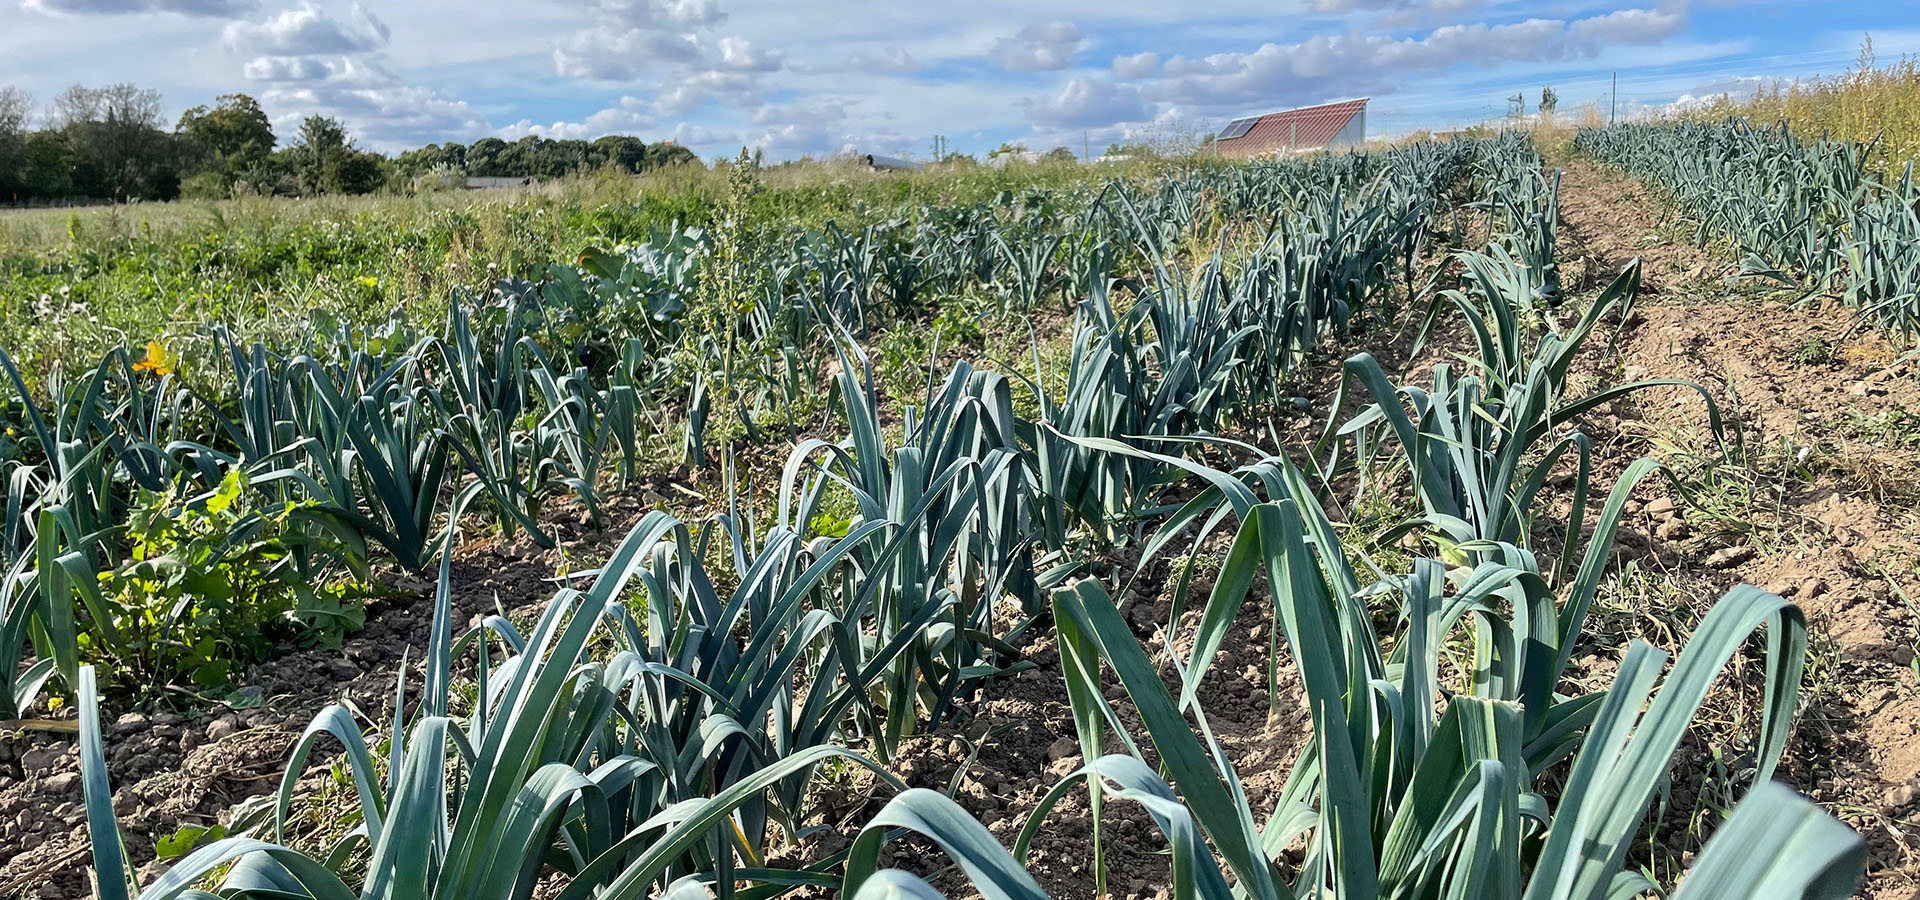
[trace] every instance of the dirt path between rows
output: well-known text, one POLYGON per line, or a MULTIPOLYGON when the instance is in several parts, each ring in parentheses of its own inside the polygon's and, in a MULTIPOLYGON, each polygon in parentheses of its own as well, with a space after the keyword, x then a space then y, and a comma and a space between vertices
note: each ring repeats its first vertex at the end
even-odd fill
MULTIPOLYGON (((1744 443, 1729 460, 1718 460, 1702 401, 1676 393, 1651 393, 1619 412, 1616 463, 1647 453, 1663 459, 1697 495, 1670 512, 1649 503, 1625 545, 1639 548, 1640 590, 1614 598, 1647 625, 1670 621, 1675 604, 1701 606, 1742 580, 1779 593, 1801 606, 1811 623, 1814 646, 1797 733, 1781 774, 1867 838, 1872 858, 1860 895, 1881 900, 1909 900, 1920 883, 1920 683, 1915 677, 1915 612, 1902 595, 1920 598, 1914 567, 1920 560, 1920 419, 1920 383, 1894 346, 1831 304, 1788 305, 1800 297, 1735 277, 1725 254, 1696 250, 1654 190, 1578 159, 1563 162, 1563 271, 1615 271, 1636 255, 1644 264, 1643 290, 1636 313, 1619 338, 1619 356, 1595 351, 1585 360, 1589 375, 1605 382, 1677 377, 1705 386, 1739 428, 1744 443)), ((1674 774, 1674 810, 1662 827, 1687 827, 1695 802, 1713 797, 1712 748, 1690 741, 1674 774)), ((1726 725, 1750 735, 1757 723, 1757 696, 1746 698, 1726 725)), ((1698 848, 1682 839, 1681 856, 1698 848)))

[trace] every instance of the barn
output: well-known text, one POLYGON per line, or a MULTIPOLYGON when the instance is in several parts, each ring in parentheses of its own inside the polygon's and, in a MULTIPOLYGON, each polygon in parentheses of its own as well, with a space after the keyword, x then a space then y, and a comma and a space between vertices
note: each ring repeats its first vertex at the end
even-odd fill
POLYGON ((1279 155, 1362 146, 1366 138, 1365 115, 1368 98, 1354 100, 1235 119, 1217 135, 1213 147, 1221 155, 1239 158, 1279 155))

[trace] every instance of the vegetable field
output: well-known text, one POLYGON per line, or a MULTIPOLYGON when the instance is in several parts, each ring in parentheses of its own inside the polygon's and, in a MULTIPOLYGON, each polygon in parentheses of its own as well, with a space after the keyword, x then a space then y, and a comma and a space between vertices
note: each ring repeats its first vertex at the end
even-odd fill
POLYGON ((638 197, 527 195, 499 209, 363 210, 277 234, 211 225, 90 244, 78 219, 67 242, 21 227, 7 248, 8 316, 43 316, 5 329, 0 544, 0 829, 0 894, 162 898, 1106 897, 1682 898, 1908 896, 1920 874, 1907 824, 1920 774, 1886 721, 1920 723, 1912 576, 1920 562, 1910 346, 1920 317, 1920 194, 1865 169, 1862 149, 1732 121, 1584 131, 1562 148, 1515 133, 1240 165, 1203 157, 1106 172, 1052 169, 796 179, 744 155, 709 178, 638 197), (91 307, 152 283, 214 297, 193 322, 148 310, 101 329, 91 307))

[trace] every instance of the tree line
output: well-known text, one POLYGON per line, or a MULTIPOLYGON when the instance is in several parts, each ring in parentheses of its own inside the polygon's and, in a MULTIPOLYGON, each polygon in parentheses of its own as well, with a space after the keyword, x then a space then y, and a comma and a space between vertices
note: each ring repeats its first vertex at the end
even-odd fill
POLYGON ((331 117, 309 116, 283 147, 259 102, 245 94, 228 94, 184 112, 170 130, 166 127, 159 92, 128 83, 96 88, 77 85, 59 93, 37 118, 31 96, 13 87, 0 85, 0 206, 79 200, 169 200, 179 198, 222 198, 241 194, 303 196, 413 190, 422 186, 456 186, 467 176, 552 178, 610 168, 634 174, 696 159, 686 147, 615 134, 591 141, 528 136, 512 142, 489 136, 466 146, 455 141, 386 155, 359 146, 341 122, 331 117))

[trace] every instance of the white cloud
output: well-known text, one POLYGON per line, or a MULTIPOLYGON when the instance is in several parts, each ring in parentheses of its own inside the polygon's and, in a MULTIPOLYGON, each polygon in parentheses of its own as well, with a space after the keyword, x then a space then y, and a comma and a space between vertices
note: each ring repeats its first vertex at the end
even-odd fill
POLYGON ((515 139, 529 135, 535 135, 546 138, 590 139, 612 134, 639 134, 653 129, 659 123, 648 111, 651 104, 641 98, 626 95, 615 105, 596 112, 579 122, 558 121, 548 125, 537 125, 526 118, 498 129, 495 133, 502 138, 515 139))
POLYGON ((1086 41, 1085 35, 1073 24, 1064 20, 1050 23, 1026 26, 1010 37, 996 39, 987 52, 988 57, 1005 69, 1016 71, 1038 71, 1064 69, 1071 65, 1073 56, 1086 41))
POLYGON ((357 141, 376 148, 392 150, 455 139, 464 140, 482 136, 492 131, 482 116, 464 101, 445 99, 429 89, 396 83, 383 86, 337 85, 323 83, 276 87, 261 94, 262 105, 274 114, 276 131, 290 135, 306 115, 324 115, 339 119, 357 141))
POLYGON ((1577 44, 1588 45, 1603 43, 1644 43, 1662 39, 1679 31, 1686 21, 1684 13, 1641 9, 1624 9, 1603 15, 1578 20, 1568 26, 1568 38, 1577 44))
POLYGON ((745 4, 735 0, 559 0, 521 4, 359 0, 377 16, 339 0, 0 0, 27 28, 0 28, 0 58, 12 61, 15 81, 44 100, 66 84, 129 80, 161 89, 172 112, 239 88, 261 97, 278 124, 311 113, 339 115, 368 145, 386 147, 488 134, 586 136, 625 131, 650 140, 674 134, 706 155, 760 142, 773 157, 857 147, 864 152, 925 152, 933 135, 949 135, 960 152, 977 152, 1018 135, 1037 148, 1124 139, 1175 114, 1217 125, 1227 116, 1366 94, 1380 97, 1370 126, 1382 131, 1473 121, 1517 89, 1554 84, 1566 109, 1607 92, 1606 71, 1620 67, 1624 102, 1713 96, 1688 88, 1727 70, 1757 75, 1843 69, 1852 58, 1853 34, 1833 46, 1823 30, 1812 49, 1783 42, 1758 24, 1707 38, 1686 12, 1710 0, 1226 0, 1187 12, 1138 0, 991 6, 986 12, 947 4, 837 5, 819 0, 745 4))
POLYGON ((1671 103, 1657 108, 1666 111, 1679 112, 1710 105, 1725 97, 1736 101, 1749 97, 1771 84, 1779 83, 1779 79, 1757 76, 1729 76, 1696 85, 1683 93, 1671 103))
POLYGON ((1112 69, 1117 79, 1128 80, 1142 78, 1152 74, 1154 70, 1158 68, 1160 61, 1158 54, 1151 52, 1143 52, 1135 54, 1113 57, 1112 69))
POLYGON ((1422 36, 1396 39, 1355 31, 1337 35, 1320 35, 1296 44, 1265 44, 1251 53, 1219 53, 1196 59, 1175 56, 1164 63, 1164 77, 1146 89, 1152 99, 1201 107, 1224 108, 1254 104, 1274 106, 1391 91, 1407 77, 1436 74, 1465 64, 1486 67, 1514 62, 1571 60, 1595 56, 1606 43, 1656 43, 1685 24, 1682 16, 1636 9, 1572 21, 1538 18, 1496 25, 1478 23, 1443 26, 1422 36))
POLYGON ((573 5, 581 7, 598 18, 630 28, 665 30, 692 28, 711 28, 726 21, 727 17, 713 0, 574 0, 573 5))
POLYGON ((1024 101, 1023 105, 1030 119, 1038 125, 1060 128, 1071 128, 1148 120, 1154 116, 1154 110, 1136 87, 1084 77, 1073 77, 1057 92, 1042 98, 1024 101))
POLYGON ((317 57, 285 56, 261 56, 250 60, 243 66, 243 76, 250 81, 292 82, 325 80, 335 74, 336 68, 327 60, 317 57))
POLYGON ((752 106, 758 104, 758 94, 755 80, 746 73, 710 70, 695 73, 680 79, 655 97, 653 107, 659 115, 672 117, 685 115, 711 101, 736 106, 752 106))
POLYGON ((898 45, 889 45, 876 53, 865 50, 858 50, 832 62, 824 63, 789 63, 787 68, 794 72, 804 74, 835 74, 852 73, 875 74, 905 74, 917 71, 923 66, 906 50, 898 45))
POLYGON ((713 0, 574 0, 573 5, 584 8, 598 22, 573 32, 553 53, 555 72, 563 77, 589 81, 632 82, 661 66, 685 68, 718 65, 755 70, 770 65, 777 69, 779 54, 755 50, 742 37, 722 40, 722 59, 709 61, 708 51, 697 32, 723 23, 727 17, 713 0), (742 42, 729 55, 727 41, 742 42))
POLYGON ((383 21, 355 2, 345 20, 336 18, 312 4, 286 10, 262 22, 232 22, 224 28, 223 39, 229 47, 246 52, 277 56, 297 56, 327 54, 365 53, 385 47, 390 39, 390 31, 383 21))
POLYGON ((783 55, 780 51, 757 48, 745 37, 731 36, 719 40, 722 67, 740 71, 774 71, 781 67, 783 55))
POLYGON ((555 71, 563 77, 590 81, 624 82, 636 80, 650 67, 662 63, 681 65, 698 63, 705 54, 694 35, 634 28, 621 32, 583 30, 575 33, 565 45, 553 51, 555 71))
POLYGON ((1480 6, 1480 0, 1309 0, 1309 8, 1318 13, 1340 15, 1358 12, 1375 12, 1390 13, 1407 18, 1419 14, 1440 14, 1464 12, 1480 6))
POLYGON ((45 13, 79 15, 112 15, 138 13, 172 13, 189 16, 228 18, 251 12, 259 7, 258 0, 24 0, 21 7, 45 13))
POLYGON ((476 137, 493 131, 479 111, 462 100, 446 98, 430 88, 407 84, 382 64, 382 53, 390 44, 393 32, 380 17, 356 2, 341 17, 313 3, 303 3, 258 21, 232 21, 221 30, 221 41, 230 49, 251 54, 239 71, 244 78, 269 85, 258 96, 281 134, 291 134, 305 116, 320 115, 339 119, 354 139, 376 149, 393 150, 433 142, 476 137))
POLYGON ((283 57, 263 56, 248 61, 243 68, 243 75, 250 80, 285 84, 307 82, 324 82, 336 88, 347 87, 389 88, 401 84, 400 79, 383 67, 371 56, 309 57, 283 57))
POLYGON ((686 146, 699 152, 696 148, 732 145, 737 147, 743 145, 744 141, 738 132, 724 129, 717 129, 696 124, 682 122, 675 127, 669 139, 670 142, 686 146))

